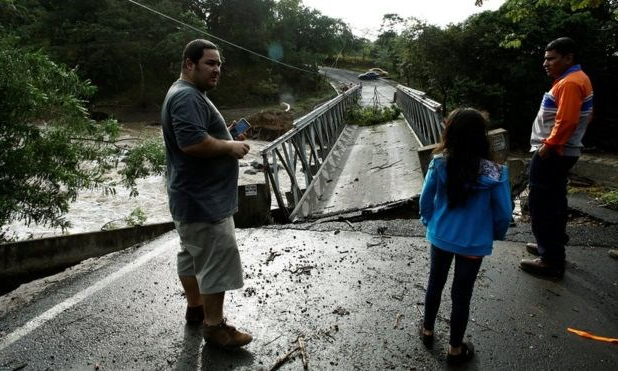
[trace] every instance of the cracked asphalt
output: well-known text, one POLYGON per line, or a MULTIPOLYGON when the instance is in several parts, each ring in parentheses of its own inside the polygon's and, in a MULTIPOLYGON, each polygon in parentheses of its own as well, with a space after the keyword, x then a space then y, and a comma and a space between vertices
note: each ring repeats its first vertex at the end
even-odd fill
MULTIPOLYGON (((96 259, 91 259, 56 276, 29 283, 0 298, 0 370, 88 369, 107 370, 141 369, 210 370, 269 370, 278 365, 281 370, 303 370, 303 353, 309 370, 400 370, 445 368, 450 303, 447 285, 437 324, 437 343, 434 351, 427 352, 418 338, 417 330, 422 314, 429 256, 424 228, 417 219, 392 217, 386 220, 332 221, 236 230, 245 272, 245 288, 227 294, 225 308, 230 323, 255 335, 255 340, 242 350, 224 351, 204 345, 199 328, 184 325, 185 300, 175 274, 175 254, 179 239, 173 231, 149 243, 96 259)), ((530 226, 523 221, 510 229, 506 241, 496 242, 493 255, 484 260, 471 304, 471 315, 466 338, 477 347, 477 356, 467 369, 582 369, 611 370, 618 364, 616 345, 582 338, 565 330, 571 327, 610 337, 618 337, 618 263, 606 254, 616 239, 617 226, 575 217, 568 226, 572 239, 567 251, 569 261, 565 278, 558 282, 543 280, 519 271, 518 261, 526 255, 522 244, 530 239, 530 226)))

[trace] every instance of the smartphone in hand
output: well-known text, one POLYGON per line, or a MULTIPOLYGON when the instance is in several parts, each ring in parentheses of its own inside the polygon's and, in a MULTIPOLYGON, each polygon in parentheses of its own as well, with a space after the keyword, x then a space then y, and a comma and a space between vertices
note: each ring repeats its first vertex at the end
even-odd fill
POLYGON ((232 129, 230 129, 230 133, 235 140, 238 136, 246 132, 251 126, 245 118, 240 118, 236 123, 232 129))

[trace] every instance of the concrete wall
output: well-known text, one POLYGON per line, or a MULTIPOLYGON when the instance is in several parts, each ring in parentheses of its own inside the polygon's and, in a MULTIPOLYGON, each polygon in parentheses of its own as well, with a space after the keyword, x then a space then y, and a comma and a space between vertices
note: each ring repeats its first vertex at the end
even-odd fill
POLYGON ((490 148, 493 160, 501 164, 505 163, 509 153, 509 137, 508 132, 504 129, 500 128, 489 131, 487 135, 490 143, 490 148))
POLYGON ((270 214, 271 202, 271 196, 270 189, 266 183, 242 185, 238 186, 238 211, 234 216, 235 225, 239 228, 256 227, 263 225, 272 223, 272 219, 270 214))
MULTIPOLYGON (((162 223, 143 226, 123 228, 112 230, 76 234, 8 243, 0 245, 0 294, 16 287, 19 283, 24 282, 50 274, 56 273, 83 260, 121 250, 156 237, 175 228, 173 222, 162 223)), ((271 196, 267 183, 238 186, 239 210, 234 216, 236 226, 241 228, 258 226, 270 223, 270 214, 271 196)))
POLYGON ((114 230, 85 233, 8 243, 0 245, 0 290, 4 291, 15 287, 20 283, 44 276, 48 274, 55 273, 89 258, 103 255, 129 247, 144 241, 150 240, 175 228, 172 222, 163 223, 144 226, 124 228, 114 230))

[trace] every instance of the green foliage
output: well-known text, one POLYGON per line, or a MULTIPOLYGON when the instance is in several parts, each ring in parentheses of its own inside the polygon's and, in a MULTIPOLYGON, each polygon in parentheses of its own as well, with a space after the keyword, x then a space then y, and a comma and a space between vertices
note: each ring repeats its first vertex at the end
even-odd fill
POLYGON ((351 125, 368 126, 376 125, 397 119, 401 112, 400 108, 395 105, 388 107, 362 107, 357 106, 350 110, 347 114, 346 122, 351 125))
MULTIPOLYGON (((178 73, 177 67, 170 71, 170 63, 179 61, 181 44, 191 36, 190 29, 178 28, 176 24, 155 19, 153 14, 145 9, 123 0, 69 0, 67 1, 38 1, 39 12, 34 23, 19 28, 27 30, 27 40, 34 45, 41 47, 55 60, 71 66, 80 66, 79 75, 92 81, 99 89, 99 95, 109 96, 128 90, 134 91, 133 99, 141 103, 145 99, 147 81, 163 79, 171 82, 178 73)), ((195 26, 199 25, 199 20, 187 12, 178 14, 179 2, 170 0, 144 1, 149 6, 155 5, 161 12, 172 12, 182 21, 195 26)), ((165 84, 156 84, 157 87, 165 84)))
POLYGON ((252 51, 265 55, 286 65, 277 64, 222 43, 225 60, 222 82, 211 96, 218 105, 232 106, 239 103, 244 105, 262 102, 271 103, 291 99, 295 101, 323 90, 325 83, 317 68, 327 57, 338 53, 351 43, 353 37, 348 27, 340 21, 324 16, 319 12, 305 7, 297 0, 283 0, 276 2, 264 0, 235 0, 226 2, 224 7, 220 1, 207 1, 204 10, 208 15, 207 22, 210 32, 241 45, 249 46, 252 51), (247 7, 256 11, 236 11, 247 7), (243 3, 233 8, 234 1, 243 3))
POLYGON ((166 90, 179 73, 180 55, 187 41, 197 38, 207 38, 218 44, 225 59, 221 83, 211 95, 215 103, 229 107, 277 102, 282 95, 305 96, 322 89, 324 81, 316 69, 327 58, 362 48, 366 45, 356 39, 347 25, 340 20, 325 16, 295 0, 144 0, 139 3, 184 23, 180 24, 125 0, 2 0, 0 4, 0 28, 6 25, 7 30, 20 36, 24 44, 42 50, 55 61, 71 66, 79 66, 78 75, 93 82, 98 88, 94 101, 117 101, 121 104, 134 106, 159 105, 166 90), (288 65, 299 67, 303 71, 272 62, 231 45, 227 41, 288 65))
POLYGON ((65 228, 69 225, 62 217, 79 189, 101 186, 106 179, 105 174, 114 164, 113 155, 116 151, 108 144, 116 139, 119 124, 112 122, 98 123, 88 118, 84 99, 93 94, 96 89, 87 81, 80 81, 75 71, 56 64, 39 52, 28 52, 17 47, 15 39, 0 36, 0 147, 4 149, 0 153, 0 226, 12 220, 24 220, 28 223, 35 222, 65 228))
POLYGON ((618 190, 616 189, 612 189, 608 191, 608 192, 601 195, 600 199, 604 204, 604 206, 614 210, 618 210, 618 190))
POLYGON ((124 160, 124 167, 120 171, 123 181, 123 185, 131 189, 130 196, 137 196, 139 193, 136 186, 137 179, 145 177, 152 174, 164 174, 166 165, 165 150, 163 142, 157 138, 152 138, 142 143, 138 146, 129 150, 124 160))
POLYGON ((146 213, 139 207, 132 210, 130 214, 123 218, 110 221, 104 224, 101 228, 102 232, 103 231, 111 230, 120 228, 123 224, 129 227, 141 226, 144 225, 147 219, 146 213))
MULTIPOLYGON (((569 7, 573 10, 577 10, 589 8, 596 8, 602 5, 605 0, 537 0, 529 1, 519 0, 516 2, 511 1, 516 5, 520 5, 524 7, 532 5, 535 6, 558 6, 569 7)), ((482 6, 485 0, 475 0, 475 6, 482 6)), ((611 0, 608 2, 611 3, 611 0)))
MULTIPOLYGON (((120 125, 115 120, 95 121, 89 118, 85 99, 93 95, 96 88, 89 82, 80 80, 75 71, 53 62, 41 52, 29 52, 16 46, 16 38, 0 37, 0 147, 4 149, 0 154, 0 227, 16 219, 66 229, 71 225, 62 217, 68 211, 70 202, 75 199, 79 190, 99 188, 106 193, 115 194, 114 184, 110 178, 111 171, 120 165, 123 185, 131 189, 131 195, 137 195, 136 180, 153 173, 160 174, 165 171, 165 158, 163 144, 158 140, 148 140, 128 150, 122 166, 118 161, 121 149, 116 145, 120 131, 120 125)), ((141 222, 142 218, 136 210, 126 222, 130 225, 141 222)), ((9 238, 0 233, 0 239, 9 238)))
POLYGON ((615 210, 618 210, 618 189, 612 186, 596 185, 582 187, 574 186, 570 185, 568 189, 569 194, 585 194, 594 199, 601 202, 601 206, 615 210))
POLYGON ((140 226, 144 224, 147 219, 147 217, 144 211, 140 208, 135 208, 125 219, 126 223, 130 226, 140 226))
POLYGON ((525 148, 529 142, 530 124, 538 109, 541 96, 552 85, 542 68, 544 46, 558 36, 570 36, 581 46, 581 64, 592 80, 595 92, 595 118, 584 140, 587 146, 594 145, 611 150, 615 149, 618 142, 614 134, 618 118, 612 105, 618 98, 615 87, 618 82, 618 64, 612 54, 618 50, 618 19, 616 15, 617 2, 554 0, 508 0, 498 11, 480 13, 459 24, 440 28, 412 18, 403 21, 403 30, 399 33, 387 28, 376 42, 378 56, 385 62, 396 63, 396 68, 388 72, 398 77, 402 84, 424 91, 433 99, 441 103, 445 113, 459 106, 471 106, 489 112, 493 125, 509 130, 512 148, 525 148), (516 9, 520 17, 512 17, 516 9))
POLYGON ((572 11, 595 9, 604 6, 613 6, 615 16, 616 5, 617 5, 615 1, 598 0, 511 0, 506 2, 506 7, 508 10, 507 16, 514 21, 517 22, 521 21, 527 18, 532 18, 536 16, 536 10, 551 7, 556 8, 560 8, 572 11))

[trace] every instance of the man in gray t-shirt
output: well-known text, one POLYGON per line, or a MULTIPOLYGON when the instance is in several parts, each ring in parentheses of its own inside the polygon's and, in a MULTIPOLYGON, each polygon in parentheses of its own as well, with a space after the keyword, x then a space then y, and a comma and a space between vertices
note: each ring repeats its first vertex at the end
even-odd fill
POLYGON ((249 145, 233 139, 223 118, 205 93, 217 86, 220 73, 221 59, 217 46, 206 40, 199 39, 188 43, 183 52, 181 76, 170 88, 165 98, 161 112, 167 162, 167 186, 170 210, 179 235, 181 248, 177 256, 177 271, 187 299, 186 319, 188 323, 203 323, 204 340, 210 344, 227 347, 238 347, 249 343, 252 339, 250 334, 239 331, 227 324, 223 314, 224 291, 241 288, 243 284, 241 262, 236 242, 233 215, 237 209, 238 160, 244 157, 249 151, 249 145))
POLYGON ((217 221, 234 214, 237 209, 237 193, 238 163, 237 159, 228 155, 212 157, 197 157, 184 152, 183 149, 202 143, 207 136, 227 141, 232 140, 224 119, 206 95, 189 82, 181 79, 173 83, 164 102, 163 131, 167 149, 167 163, 168 177, 167 182, 170 210, 174 220, 186 222, 217 221))

